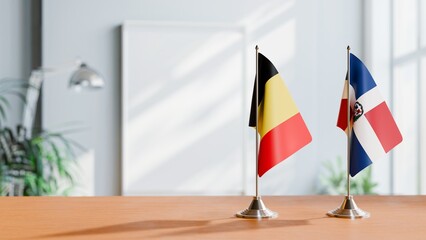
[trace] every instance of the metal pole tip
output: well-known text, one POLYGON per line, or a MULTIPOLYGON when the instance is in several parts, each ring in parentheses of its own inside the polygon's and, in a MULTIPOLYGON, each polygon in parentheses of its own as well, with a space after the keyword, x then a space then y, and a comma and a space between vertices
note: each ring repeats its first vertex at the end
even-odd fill
POLYGON ((350 50, 351 49, 349 45, 347 46, 347 50, 350 50))
POLYGON ((259 48, 257 44, 255 47, 255 50, 258 50, 259 48))

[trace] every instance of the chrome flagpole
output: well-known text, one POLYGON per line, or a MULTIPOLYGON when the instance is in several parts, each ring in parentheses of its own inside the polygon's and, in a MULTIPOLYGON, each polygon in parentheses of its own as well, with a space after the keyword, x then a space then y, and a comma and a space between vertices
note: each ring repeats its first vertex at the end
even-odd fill
POLYGON ((258 164, 259 148, 259 133, 258 129, 259 111, 258 107, 259 103, 259 78, 258 74, 259 72, 258 53, 259 48, 257 44, 255 48, 256 52, 256 89, 255 93, 256 105, 256 122, 255 131, 256 151, 256 171, 255 175, 256 179, 256 183, 255 184, 256 190, 255 195, 256 193, 256 198, 259 198, 259 192, 258 185, 259 179, 258 170, 259 162, 258 164))
POLYGON ((258 110, 259 100, 259 65, 258 58, 259 48, 256 44, 255 51, 256 49, 256 74, 255 91, 256 113, 256 127, 255 125, 256 143, 256 178, 255 195, 251 203, 248 208, 244 210, 237 213, 236 216, 242 218, 255 218, 259 219, 264 218, 274 218, 278 216, 278 214, 268 209, 263 202, 259 194, 259 188, 258 184, 259 180, 258 169, 259 144, 258 124, 259 116, 258 110))
POLYGON ((364 211, 357 206, 353 197, 350 193, 350 172, 351 150, 351 136, 352 132, 351 125, 351 106, 350 85, 351 81, 350 76, 350 45, 347 48, 347 81, 346 85, 347 97, 348 101, 347 102, 347 158, 347 194, 340 207, 333 210, 327 212, 327 215, 332 217, 349 218, 353 219, 358 218, 367 218, 371 215, 369 213, 364 211))
POLYGON ((347 106, 347 131, 348 129, 347 136, 347 196, 351 196, 350 193, 350 170, 351 142, 351 136, 352 132, 351 125, 351 108, 350 87, 350 46, 347 46, 347 87, 346 92, 348 97, 347 106))

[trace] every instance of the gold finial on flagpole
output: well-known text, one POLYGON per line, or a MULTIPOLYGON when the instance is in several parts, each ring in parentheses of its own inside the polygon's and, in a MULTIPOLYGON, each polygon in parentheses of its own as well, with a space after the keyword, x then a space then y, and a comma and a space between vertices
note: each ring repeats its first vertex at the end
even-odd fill
POLYGON ((259 118, 258 119, 259 112, 258 114, 259 96, 259 63, 258 59, 259 49, 258 45, 255 46, 256 54, 256 73, 255 92, 256 114, 256 127, 255 131, 256 137, 256 178, 255 195, 251 203, 248 208, 244 210, 237 213, 236 216, 242 218, 255 218, 259 219, 266 218, 274 218, 278 216, 278 214, 268 209, 263 202, 259 194, 259 189, 258 184, 259 180, 258 169, 259 142, 258 126, 258 122, 259 118))
POLYGON ((350 172, 351 150, 351 136, 352 132, 351 125, 351 106, 350 85, 351 81, 350 74, 350 47, 348 44, 347 49, 347 80, 346 84, 347 96, 348 101, 347 102, 347 193, 343 202, 340 207, 333 210, 327 212, 327 215, 332 217, 347 218, 355 219, 356 218, 369 218, 370 214, 357 207, 352 195, 350 193, 350 172))

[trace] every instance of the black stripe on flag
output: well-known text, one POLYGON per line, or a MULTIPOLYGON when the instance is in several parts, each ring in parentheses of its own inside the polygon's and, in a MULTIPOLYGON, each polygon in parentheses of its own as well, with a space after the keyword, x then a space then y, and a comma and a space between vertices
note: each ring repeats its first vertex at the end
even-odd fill
MULTIPOLYGON (((258 104, 260 105, 264 97, 265 86, 267 81, 278 73, 277 69, 275 67, 271 62, 270 60, 260 53, 258 55, 258 63, 259 81, 258 104)), ((252 99, 250 115, 249 122, 249 126, 254 127, 256 126, 256 91, 256 77, 254 83, 252 99)))

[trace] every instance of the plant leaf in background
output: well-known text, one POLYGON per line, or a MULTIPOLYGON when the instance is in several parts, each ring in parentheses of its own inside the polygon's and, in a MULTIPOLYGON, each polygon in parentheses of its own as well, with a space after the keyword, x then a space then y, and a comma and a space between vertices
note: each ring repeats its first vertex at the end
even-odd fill
POLYGON ((24 137, 23 140, 19 140, 19 126, 16 133, 7 128, 0 131, 0 141, 9 143, 0 145, 0 155, 1 167, 0 176, 2 188, 2 195, 19 195, 30 196, 53 195, 59 195, 61 187, 68 189, 73 187, 75 183, 74 174, 71 170, 70 165, 75 164, 74 153, 74 143, 66 137, 59 133, 55 133, 44 131, 42 133, 31 138, 24 137), (6 157, 6 152, 10 153, 11 157, 6 157), (23 186, 15 187, 16 183, 19 183, 23 186), (22 189, 22 192, 16 192, 16 189, 22 189), (6 193, 8 190, 13 192, 6 193))
MULTIPOLYGON (((347 188, 346 184, 347 178, 347 172, 346 165, 340 156, 334 161, 328 161, 324 162, 322 174, 320 176, 320 185, 318 193, 320 194, 343 195, 347 193, 347 188)), ((351 194, 358 195, 363 195, 376 194, 375 189, 378 184, 373 181, 372 176, 371 166, 366 168, 363 172, 361 172, 351 179, 351 194)))
POLYGON ((0 79, 0 127, 4 127, 4 123, 7 119, 7 113, 6 115, 7 110, 10 110, 11 105, 8 97, 16 97, 21 100, 25 105, 26 101, 26 97, 24 91, 31 87, 31 85, 25 81, 21 80, 13 79, 0 79))
POLYGON ((75 132, 77 130, 71 126, 64 130, 55 132, 42 130, 36 135, 28 137, 25 128, 19 125, 17 126, 15 131, 8 127, 4 127, 4 123, 7 118, 7 112, 10 108, 9 96, 16 97, 26 103, 25 91, 32 86, 25 81, 10 79, 2 79, 0 82, 0 195, 15 196, 32 196, 69 194, 75 185, 75 175, 71 170, 73 165, 77 165, 76 158, 75 149, 84 149, 79 144, 64 135, 75 132))

